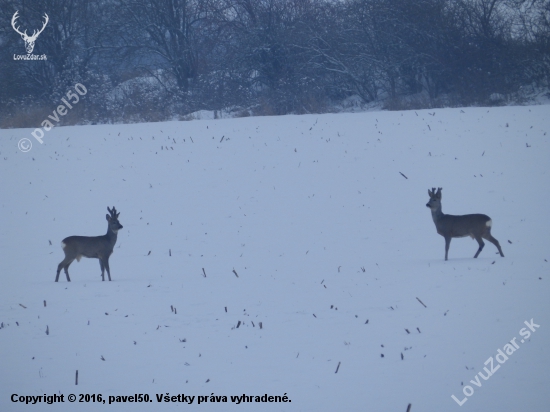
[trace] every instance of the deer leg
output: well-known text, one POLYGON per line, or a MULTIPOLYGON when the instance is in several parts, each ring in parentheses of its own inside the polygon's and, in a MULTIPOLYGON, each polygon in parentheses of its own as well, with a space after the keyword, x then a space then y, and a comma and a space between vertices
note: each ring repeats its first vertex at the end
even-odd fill
POLYGON ((497 239, 493 237, 490 233, 489 233, 482 237, 494 244, 497 248, 501 256, 504 257, 502 250, 499 243, 497 239))
POLYGON ((475 236, 476 241, 478 242, 479 246, 478 250, 475 255, 474 258, 477 258, 480 253, 483 249, 484 247, 484 243, 481 237, 482 236, 476 235, 478 236, 475 236))
POLYGON ((104 264, 101 258, 99 260, 101 271, 102 281, 106 280, 104 278, 104 273, 105 269, 104 264))
POLYGON ((448 252, 450 245, 451 239, 453 238, 449 237, 445 237, 445 260, 448 260, 448 252))
POLYGON ((58 282, 59 276, 60 273, 62 269, 64 269, 67 279, 67 281, 70 281, 68 270, 69 265, 73 262, 74 259, 70 259, 66 257, 58 266, 55 282, 58 282))
POLYGON ((62 261, 58 266, 57 273, 56 275, 55 282, 58 282, 60 273, 63 267, 62 265, 63 263, 62 261))
POLYGON ((110 281, 111 281, 110 270, 109 265, 108 258, 107 258, 104 263, 105 267, 106 268, 109 280, 110 281))

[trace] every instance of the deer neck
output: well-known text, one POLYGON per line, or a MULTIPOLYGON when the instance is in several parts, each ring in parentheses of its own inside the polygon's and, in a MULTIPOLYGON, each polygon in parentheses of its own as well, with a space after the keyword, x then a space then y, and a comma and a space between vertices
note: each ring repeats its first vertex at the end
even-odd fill
POLYGON ((117 239, 117 233, 111 230, 110 227, 108 227, 106 235, 105 235, 106 237, 113 246, 116 243, 117 239))
POLYGON ((441 206, 434 210, 431 210, 433 220, 437 227, 438 221, 444 216, 441 206))

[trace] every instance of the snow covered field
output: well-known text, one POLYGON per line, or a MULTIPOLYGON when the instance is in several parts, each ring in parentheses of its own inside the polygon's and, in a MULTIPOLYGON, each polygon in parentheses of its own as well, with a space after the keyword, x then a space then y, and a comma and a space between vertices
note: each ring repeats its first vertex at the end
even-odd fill
POLYGON ((3 281, 0 290, 0 411, 364 411, 405 412, 410 402, 412 411, 547 411, 550 404, 550 288, 549 284, 550 106, 532 106, 272 117, 122 125, 58 127, 45 134, 43 146, 32 138, 30 129, 0 130, 0 271, 3 281), (102 282, 97 259, 84 259, 70 266, 71 281, 54 282, 57 265, 63 258, 60 241, 68 235, 104 235, 106 207, 115 205, 123 228, 110 261, 112 282, 102 282), (505 259, 489 241, 478 259, 472 259, 478 244, 469 238, 452 240, 447 263, 444 259, 444 238, 438 235, 426 204, 430 187, 443 187, 443 212, 452 214, 485 213, 493 219, 493 235, 501 242, 505 259), (25 396, 63 394, 65 403, 28 405, 11 402, 12 395, 25 396), (287 396, 291 402, 232 402, 231 396, 287 396), (109 404, 109 397, 147 394, 153 402, 109 404), (192 404, 157 402, 156 394, 195 396, 192 404), (30 138, 34 148, 25 154, 16 147, 21 138, 30 138), (79 402, 78 394, 101 395, 106 402, 79 402), (77 403, 67 402, 68 394, 77 394, 77 403))

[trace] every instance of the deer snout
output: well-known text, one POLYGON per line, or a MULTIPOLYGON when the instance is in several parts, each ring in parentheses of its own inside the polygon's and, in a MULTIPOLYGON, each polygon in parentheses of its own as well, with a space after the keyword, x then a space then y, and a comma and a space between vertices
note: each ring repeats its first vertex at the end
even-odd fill
POLYGON ((428 203, 427 202, 426 207, 430 208, 430 204, 428 203))

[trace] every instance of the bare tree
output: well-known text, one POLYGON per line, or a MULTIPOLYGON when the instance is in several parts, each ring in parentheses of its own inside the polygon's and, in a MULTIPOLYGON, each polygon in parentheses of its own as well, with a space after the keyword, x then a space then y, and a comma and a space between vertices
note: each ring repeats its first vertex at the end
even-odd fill
POLYGON ((133 47, 147 53, 147 57, 142 55, 141 62, 142 67, 163 69, 168 71, 173 77, 180 91, 187 92, 190 86, 190 81, 198 76, 205 57, 213 48, 210 35, 217 30, 213 24, 223 19, 223 13, 227 7, 225 2, 214 0, 120 0, 120 8, 121 36, 125 45, 133 47))

